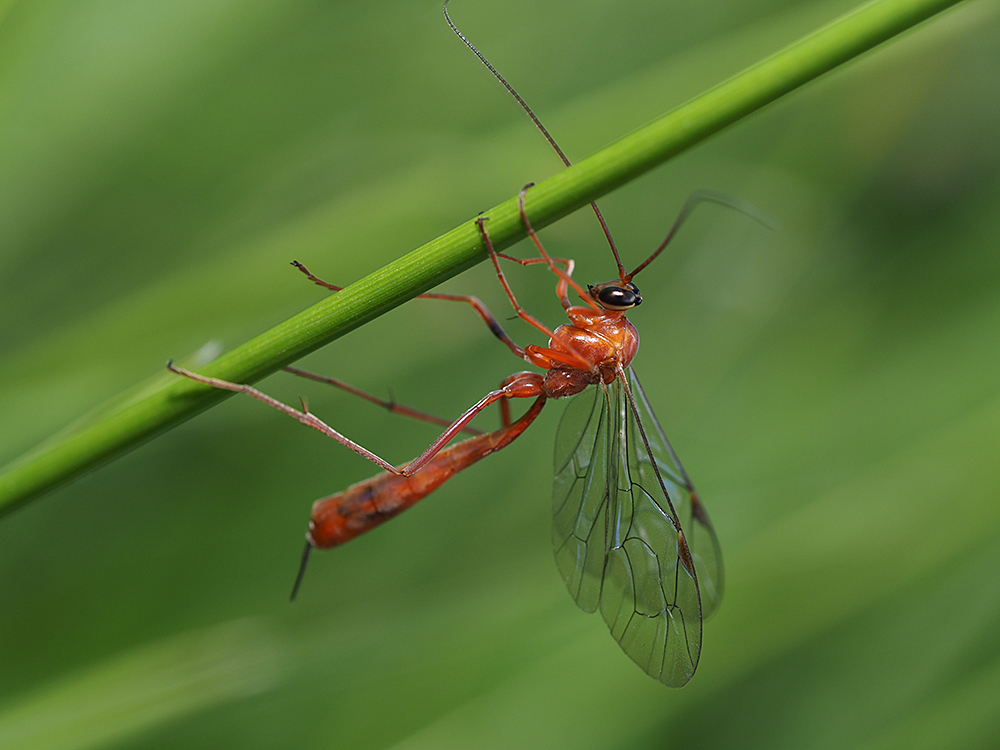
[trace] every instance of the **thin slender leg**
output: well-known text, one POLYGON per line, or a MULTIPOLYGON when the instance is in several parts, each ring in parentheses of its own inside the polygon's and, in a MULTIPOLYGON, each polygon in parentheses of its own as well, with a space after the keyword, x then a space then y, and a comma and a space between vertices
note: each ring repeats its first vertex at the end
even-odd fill
POLYGON ((219 379, 200 375, 176 366, 170 361, 167 366, 170 371, 201 383, 222 389, 246 394, 287 414, 301 423, 314 429, 335 440, 385 470, 397 474, 401 473, 396 468, 377 455, 343 435, 309 412, 303 403, 303 411, 299 411, 248 385, 233 383, 219 379))
POLYGON ((571 306, 568 296, 567 286, 572 286, 577 293, 594 309, 599 309, 596 305, 575 280, 571 278, 572 266, 564 271, 557 266, 557 260, 548 255, 530 222, 525 211, 525 198, 528 188, 532 187, 534 183, 529 183, 523 187, 519 194, 518 205, 520 217, 531 239, 540 253, 542 259, 548 266, 550 270, 560 278, 556 291, 565 310, 571 306))
POLYGON ((504 381, 500 389, 489 393, 457 419, 447 430, 418 457, 403 467, 399 473, 410 477, 428 462, 470 421, 480 412, 497 401, 506 401, 513 398, 534 398, 542 393, 543 376, 533 372, 520 372, 510 376, 504 381))
POLYGON ((290 416, 305 425, 310 427, 335 440, 390 473, 400 476, 411 476, 418 471, 452 440, 483 409, 501 399, 536 397, 542 392, 542 377, 539 373, 522 372, 509 377, 500 390, 489 393, 459 417, 417 458, 398 469, 374 453, 348 438, 308 411, 304 404, 302 412, 246 384, 238 384, 197 374, 174 365, 172 361, 166 366, 174 373, 213 387, 246 394, 290 416))
MULTIPOLYGON (((485 221, 484 217, 479 217, 476 222, 484 241, 488 253, 494 265, 498 277, 518 317, 531 325, 552 339, 559 339, 554 332, 524 310, 517 300, 499 264, 499 259, 485 226, 485 221)), ((573 349, 569 342, 561 342, 571 354, 574 366, 587 370, 592 369, 592 363, 573 349)))
POLYGON ((318 285, 334 291, 341 291, 343 287, 331 284, 320 279, 312 274, 304 265, 294 259, 291 264, 304 274, 309 279, 318 285))
MULTIPOLYGON (((665 444, 672 459, 680 471, 685 486, 688 491, 694 493, 695 489, 691 480, 688 474, 684 468, 678 456, 667 438, 665 433, 656 416, 651 409, 648 409, 654 423, 654 426, 661 440, 665 444)), ((639 393, 644 402, 648 403, 648 399, 637 376, 631 367, 628 369, 632 376, 636 391, 639 393)))
MULTIPOLYGON (((524 359, 524 349, 512 340, 486 306, 476 296, 433 293, 417 295, 417 299, 433 299, 466 303, 472 307, 486 324, 492 333, 501 341, 519 358, 524 359)), ((561 278, 557 291, 565 309, 570 306, 566 293, 566 284, 570 282, 585 300, 590 299, 571 278, 575 262, 571 259, 550 257, 542 248, 542 257, 522 259, 493 251, 495 256, 526 266, 541 264, 545 264, 561 278), (558 268, 558 264, 564 264, 565 270, 558 268)), ((334 291, 341 291, 343 287, 328 283, 312 274, 305 266, 297 261, 292 261, 292 265, 299 269, 309 279, 318 285, 334 291)), ((509 297, 513 296, 504 276, 497 265, 498 274, 509 297)), ((525 216, 526 227, 533 237, 537 246, 541 246, 525 216)), ((542 326, 541 330, 551 337, 552 332, 542 326)), ((516 300, 512 300, 516 309, 520 308, 516 300)), ((486 241, 493 247, 487 235, 486 241)))
MULTIPOLYGON (((473 296, 432 293, 427 293, 416 296, 421 299, 433 299, 466 303, 472 307, 486 324, 492 333, 501 341, 519 358, 523 359, 524 350, 511 339, 485 305, 477 298, 473 296)), ((302 264, 297 261, 292 261, 292 265, 301 271, 308 278, 315 283, 333 291, 340 291, 344 288, 324 281, 315 276, 302 264)), ((520 263, 517 259, 509 258, 520 263)))
POLYGON ((503 329, 488 308, 476 297, 472 296, 431 293, 427 293, 417 296, 423 299, 434 299, 467 303, 472 306, 486 324, 493 335, 501 341, 519 358, 524 358, 524 349, 515 343, 503 329))
MULTIPOLYGON (((336 387, 386 409, 392 413, 397 414, 444 427, 450 426, 451 421, 422 412, 398 403, 393 400, 386 401, 334 378, 316 374, 287 365, 284 370, 292 374, 336 387)), ((475 435, 484 434, 481 430, 466 426, 463 431, 475 435)))

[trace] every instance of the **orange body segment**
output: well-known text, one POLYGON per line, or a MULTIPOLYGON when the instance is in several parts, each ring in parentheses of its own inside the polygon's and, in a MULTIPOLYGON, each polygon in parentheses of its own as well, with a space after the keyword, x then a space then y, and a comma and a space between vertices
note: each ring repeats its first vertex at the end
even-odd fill
POLYGON ((637 351, 639 340, 638 332, 621 311, 602 310, 596 311, 586 307, 570 307, 567 311, 571 322, 555 329, 547 347, 528 345, 525 349, 525 359, 535 365, 548 370, 545 376, 543 388, 550 397, 557 398, 571 396, 598 382, 611 383, 617 378, 618 368, 628 368, 637 351), (585 360, 591 365, 586 370, 573 364, 574 356, 585 360))

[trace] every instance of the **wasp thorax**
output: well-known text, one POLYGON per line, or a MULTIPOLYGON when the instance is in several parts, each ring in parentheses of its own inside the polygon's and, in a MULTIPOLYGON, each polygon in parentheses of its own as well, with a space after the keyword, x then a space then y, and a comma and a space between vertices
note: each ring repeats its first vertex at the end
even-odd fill
POLYGON ((618 280, 614 280, 597 285, 588 285, 588 290, 592 298, 605 309, 615 311, 624 311, 638 306, 642 301, 638 288, 630 282, 625 282, 618 280))

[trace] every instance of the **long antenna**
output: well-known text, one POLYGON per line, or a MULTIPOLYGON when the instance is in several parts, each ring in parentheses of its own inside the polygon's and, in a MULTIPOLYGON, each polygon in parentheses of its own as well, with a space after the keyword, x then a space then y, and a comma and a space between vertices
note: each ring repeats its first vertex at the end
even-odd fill
MULTIPOLYGON (((500 73, 485 57, 465 36, 452 21, 447 10, 449 0, 445 0, 442 9, 446 20, 451 29, 462 41, 480 60, 513 97, 553 148, 566 166, 571 166, 570 161, 546 128, 525 101, 500 73)), ((604 219, 596 203, 592 201, 591 206, 599 222, 608 242, 619 270, 620 276, 624 281, 627 274, 620 260, 617 248, 604 219)))
POLYGON ((708 202, 724 206, 743 214, 754 221, 771 230, 776 228, 773 220, 754 206, 745 202, 724 194, 708 190, 700 190, 691 194, 684 203, 664 240, 653 253, 630 273, 623 277, 623 281, 629 281, 653 261, 666 247, 697 205, 708 202))

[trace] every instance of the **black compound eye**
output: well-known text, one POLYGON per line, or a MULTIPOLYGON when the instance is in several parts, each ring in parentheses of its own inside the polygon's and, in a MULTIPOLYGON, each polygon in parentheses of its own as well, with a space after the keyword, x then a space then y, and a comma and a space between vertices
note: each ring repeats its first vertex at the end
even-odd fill
POLYGON ((598 299, 602 305, 610 309, 627 309, 635 306, 641 303, 641 299, 636 290, 618 287, 606 287, 598 292, 598 299))
POLYGON ((624 312, 641 304, 642 300, 638 289, 634 284, 616 279, 599 285, 588 285, 589 296, 606 310, 620 312, 624 312))

